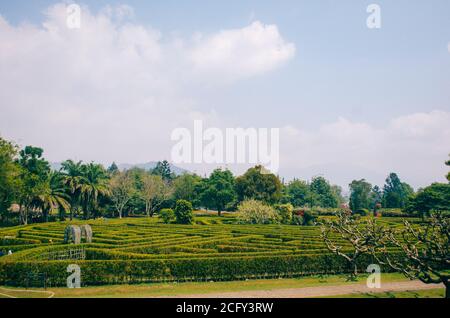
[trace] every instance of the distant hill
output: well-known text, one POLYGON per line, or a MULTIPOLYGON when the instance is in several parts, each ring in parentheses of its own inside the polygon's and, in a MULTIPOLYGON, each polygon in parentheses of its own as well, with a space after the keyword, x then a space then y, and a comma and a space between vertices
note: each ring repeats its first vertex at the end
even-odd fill
MULTIPOLYGON (((128 163, 117 164, 119 170, 128 170, 132 168, 138 168, 142 169, 147 170, 147 171, 155 168, 157 164, 157 162, 152 161, 152 162, 136 164, 126 164, 128 163)), ((181 174, 189 172, 189 171, 176 166, 172 164, 170 164, 171 171, 175 173, 175 175, 181 175, 181 174)), ((58 170, 62 167, 60 162, 52 162, 51 161, 50 166, 52 170, 58 170)))

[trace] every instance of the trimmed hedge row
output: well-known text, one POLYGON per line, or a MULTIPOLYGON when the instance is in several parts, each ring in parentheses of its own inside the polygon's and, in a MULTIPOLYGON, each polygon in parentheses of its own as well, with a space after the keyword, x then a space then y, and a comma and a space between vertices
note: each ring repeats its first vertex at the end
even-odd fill
MULTIPOLYGON (((64 261, 10 262, 0 262, 0 284, 18 286, 41 286, 41 282, 29 278, 40 275, 46 277, 48 286, 65 286, 68 275, 66 269, 69 264, 78 264, 81 269, 81 276, 82 284, 86 286, 110 284, 150 282, 169 280, 232 280, 263 277, 274 277, 278 275, 295 276, 315 274, 326 274, 345 273, 351 270, 345 260, 335 255, 324 254, 320 255, 284 256, 244 257, 216 258, 191 259, 141 260, 64 261)), ((363 271, 372 261, 371 257, 363 255, 359 260, 358 267, 363 271)))

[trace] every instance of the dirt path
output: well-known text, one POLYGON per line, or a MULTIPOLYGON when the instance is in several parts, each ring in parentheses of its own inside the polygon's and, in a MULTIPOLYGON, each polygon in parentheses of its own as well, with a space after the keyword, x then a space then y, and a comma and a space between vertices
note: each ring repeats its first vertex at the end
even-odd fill
POLYGON ((305 298, 312 297, 335 296, 356 293, 379 292, 387 292, 431 289, 440 288, 444 285, 430 284, 425 284, 419 281, 406 281, 404 282, 396 282, 382 283, 380 289, 370 289, 364 284, 310 287, 287 289, 260 290, 254 291, 227 292, 221 293, 202 294, 180 295, 179 298, 305 298))

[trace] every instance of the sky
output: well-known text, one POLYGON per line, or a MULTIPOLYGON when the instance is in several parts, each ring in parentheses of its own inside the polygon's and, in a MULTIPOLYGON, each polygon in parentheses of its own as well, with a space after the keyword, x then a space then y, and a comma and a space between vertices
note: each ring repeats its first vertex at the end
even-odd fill
MULTIPOLYGON (((199 1, 95 1, 75 2, 82 7, 80 29, 67 28, 67 6, 73 2, 0 0, 0 135, 23 146, 30 144, 44 148, 46 159, 55 162, 69 159, 109 163, 140 163, 171 158, 171 132, 180 127, 192 129, 194 120, 203 120, 204 126, 222 129, 238 127, 280 128, 280 158, 279 175, 286 180, 322 175, 345 188, 353 179, 365 178, 374 184, 382 185, 388 173, 395 172, 416 189, 437 181, 444 182, 447 169, 444 164, 450 151, 450 2, 446 0, 420 1, 416 0, 378 1, 331 0, 301 1, 199 1), (367 27, 367 6, 374 3, 380 7, 381 27, 373 30, 367 27)), ((218 164, 179 164, 179 166, 201 174, 210 173, 218 164)), ((250 165, 227 165, 236 174, 243 173, 250 165)))

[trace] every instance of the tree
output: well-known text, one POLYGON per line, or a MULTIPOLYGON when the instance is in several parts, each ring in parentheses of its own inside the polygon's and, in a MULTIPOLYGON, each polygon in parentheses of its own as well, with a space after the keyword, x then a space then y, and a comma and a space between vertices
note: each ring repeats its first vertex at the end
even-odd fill
POLYGON ((192 202, 193 206, 195 207, 199 206, 200 202, 199 197, 199 185, 202 181, 201 177, 194 174, 186 173, 177 177, 173 182, 173 196, 175 200, 186 200, 192 202))
MULTIPOLYGON (((450 171, 448 172, 446 177, 449 182, 450 182, 450 171)), ((444 163, 448 166, 450 166, 450 160, 448 160, 444 163)))
POLYGON ((376 185, 372 188, 370 195, 370 201, 369 208, 376 212, 376 209, 381 206, 382 200, 382 192, 380 188, 376 185))
POLYGON ((350 192, 350 209, 355 212, 361 209, 369 209, 370 205, 370 196, 372 187, 370 183, 366 182, 365 178, 360 180, 354 180, 349 184, 350 192))
POLYGON ((262 201, 271 204, 277 203, 281 198, 281 190, 282 186, 278 177, 271 173, 267 173, 262 166, 259 165, 252 168, 248 169, 246 173, 236 179, 236 190, 239 202, 248 199, 252 199, 262 201))
POLYGON ((418 191, 415 195, 411 197, 405 209, 406 211, 410 212, 417 213, 423 218, 430 216, 432 211, 437 212, 450 211, 450 204, 449 206, 450 199, 450 184, 437 183, 433 183, 433 184, 425 188, 418 191))
POLYGON ((310 192, 308 184, 304 181, 296 179, 295 179, 289 183, 286 187, 287 200, 293 205, 293 206, 298 207, 306 206, 309 202, 308 203, 309 192, 310 192))
POLYGON ((89 164, 81 166, 82 176, 80 186, 79 185, 81 202, 83 206, 84 215, 85 219, 89 219, 91 214, 91 210, 95 211, 96 210, 99 197, 104 196, 109 196, 110 192, 108 180, 108 175, 106 171, 101 164, 90 163, 89 164))
POLYGON ((192 205, 189 201, 183 200, 177 200, 174 212, 177 224, 192 224, 193 222, 193 210, 192 205))
POLYGON ((47 178, 45 185, 42 192, 38 194, 34 200, 37 207, 41 208, 43 214, 43 218, 44 222, 48 222, 48 216, 54 212, 58 210, 60 215, 60 219, 63 220, 64 218, 65 212, 70 210, 70 196, 68 195, 66 187, 64 185, 63 176, 60 172, 50 171, 47 178))
POLYGON ((339 199, 336 194, 333 190, 329 182, 323 177, 319 176, 312 179, 310 186, 310 191, 312 195, 310 194, 311 204, 325 208, 334 208, 338 207, 339 199))
POLYGON ((116 173, 119 172, 119 169, 115 162, 113 162, 110 167, 109 166, 107 170, 110 175, 111 173, 111 175, 116 173))
POLYGON ((354 217, 342 211, 337 214, 337 220, 324 220, 321 224, 321 236, 328 250, 337 255, 344 258, 351 269, 349 280, 355 280, 358 272, 357 260, 364 254, 374 253, 377 248, 386 244, 387 236, 386 228, 377 224, 375 218, 369 218, 364 226, 356 217, 354 217))
POLYGON ((292 204, 288 203, 289 204, 279 204, 275 205, 275 208, 278 214, 278 217, 282 224, 289 224, 292 222, 293 212, 293 208, 292 204))
POLYGON ((17 146, 10 142, 5 140, 0 137, 0 216, 10 208, 15 199, 18 195, 20 193, 21 181, 19 178, 20 172, 20 168, 15 161, 17 153, 17 146))
POLYGON ((62 162, 61 166, 62 166, 61 170, 63 174, 63 182, 68 190, 70 198, 69 197, 70 209, 70 220, 72 220, 74 215, 74 211, 80 203, 81 195, 80 190, 83 180, 82 161, 75 162, 71 160, 66 161, 62 162))
POLYGON ((165 224, 169 224, 176 219, 175 216, 175 214, 173 210, 169 208, 165 208, 167 209, 161 209, 159 213, 159 215, 165 224))
POLYGON ((201 201, 208 207, 214 208, 218 211, 218 215, 221 216, 221 212, 226 208, 228 204, 232 203, 235 199, 236 196, 234 186, 235 188, 235 181, 231 171, 227 170, 215 169, 208 178, 204 181, 203 188, 201 194, 201 201))
POLYGON ((411 279, 418 279, 427 284, 438 284, 443 283, 446 288, 446 298, 450 298, 450 219, 442 214, 434 214, 425 226, 418 227, 411 225, 408 221, 404 221, 404 228, 399 231, 391 229, 388 234, 388 240, 383 240, 384 246, 379 250, 383 252, 373 254, 377 259, 380 264, 387 264, 393 269, 402 273, 407 277, 411 279), (388 246, 393 245, 401 250, 401 257, 395 257, 388 252, 388 246))
POLYGON ((275 209, 263 202, 252 199, 241 202, 238 207, 238 218, 239 222, 247 224, 267 224, 278 223, 279 219, 275 209))
POLYGON ((402 183, 399 177, 395 173, 391 173, 386 180, 385 184, 383 188, 383 206, 387 208, 404 208, 407 202, 408 198, 413 192, 412 188, 408 184, 402 183))
POLYGON ((163 179, 160 175, 152 175, 145 173, 142 179, 142 188, 139 193, 141 197, 145 204, 145 212, 148 217, 152 217, 157 208, 165 201, 169 198, 172 192, 170 187, 163 179))
POLYGON ((46 183, 50 168, 49 163, 42 157, 43 153, 43 149, 31 146, 27 146, 19 152, 19 157, 16 161, 20 167, 19 180, 20 178, 22 184, 20 193, 18 194, 19 210, 22 225, 23 224, 28 224, 28 215, 30 210, 36 202, 36 198, 46 192, 47 185, 46 183))
POLYGON ((129 172, 125 171, 126 172, 120 172, 116 171, 110 180, 111 199, 118 214, 120 219, 122 217, 124 208, 133 196, 135 191, 133 180, 129 172))
POLYGON ((159 161, 156 166, 152 171, 152 174, 161 176, 162 178, 165 182, 169 182, 173 180, 175 176, 171 169, 169 162, 166 160, 165 160, 161 162, 159 161))

